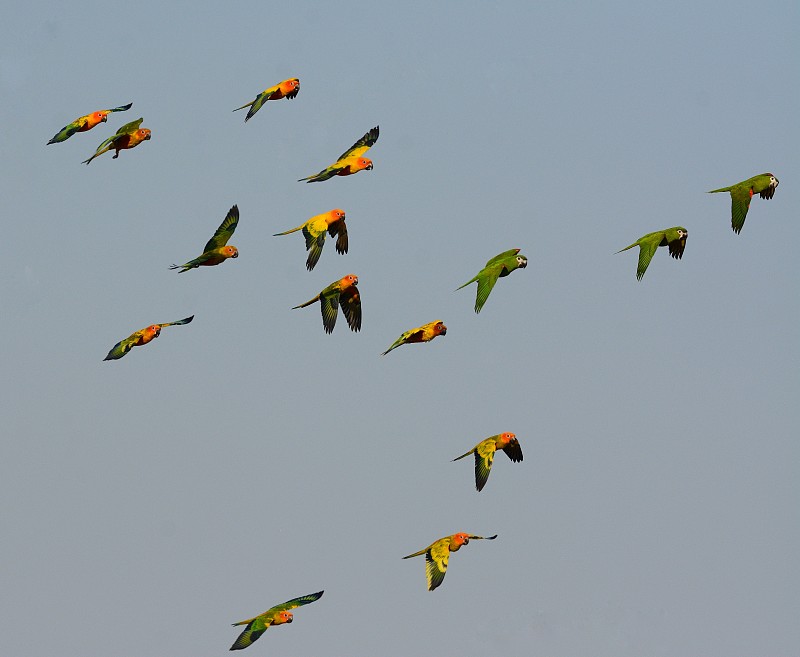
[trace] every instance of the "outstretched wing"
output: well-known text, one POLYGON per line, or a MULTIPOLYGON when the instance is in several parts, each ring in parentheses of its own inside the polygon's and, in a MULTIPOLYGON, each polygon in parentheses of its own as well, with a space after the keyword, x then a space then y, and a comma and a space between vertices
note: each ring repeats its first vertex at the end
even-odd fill
POLYGON ((750 188, 742 186, 736 186, 731 189, 732 209, 732 228, 734 232, 738 234, 741 232, 750 204, 752 198, 750 188))
POLYGON ((639 244, 640 250, 637 269, 637 280, 641 280, 655 253, 663 236, 659 234, 659 236, 654 238, 642 241, 639 244))
POLYGON ((356 332, 360 331, 361 327, 362 316, 360 294, 357 287, 351 286, 344 291, 340 296, 340 302, 343 313, 352 331, 356 332))
POLYGON ((189 323, 193 320, 194 316, 191 316, 186 318, 176 321, 168 323, 164 323, 160 324, 160 328, 177 325, 184 325, 189 323))
POLYGON ((523 456, 521 448, 518 439, 515 438, 503 447, 503 450, 512 462, 520 462, 523 460, 523 456))
POLYGON ((132 107, 132 103, 128 104, 107 110, 105 111, 112 112, 118 112, 125 111, 131 108, 132 107))
POLYGON ((123 125, 117 130, 116 135, 131 134, 139 130, 140 126, 143 121, 143 117, 136 120, 123 125))
POLYGON ((239 221, 239 213, 238 206, 234 205, 229 211, 222 223, 204 248, 204 253, 226 245, 233 234, 239 221))
POLYGON ((339 301, 340 295, 337 293, 327 293, 323 292, 320 296, 321 311, 324 329, 326 333, 331 333, 334 329, 338 313, 339 301))
POLYGON ((428 590, 432 591, 438 587, 442 582, 446 573, 448 565, 450 553, 449 546, 449 536, 436 542, 430 547, 426 553, 426 573, 428 586, 428 590))
POLYGON ((306 264, 308 270, 311 271, 317 263, 321 255, 324 246, 326 231, 319 232, 315 231, 313 226, 303 226, 303 232, 306 242, 306 249, 309 251, 306 264))
POLYGON ((493 264, 506 259, 506 258, 517 255, 521 249, 515 248, 499 254, 490 259, 486 264, 487 267, 493 264))
POLYGON ((352 156, 359 157, 363 155, 369 148, 375 144, 379 136, 379 126, 376 126, 369 131, 338 158, 339 161, 352 156))
POLYGON ((298 597, 270 608, 264 615, 274 615, 282 611, 286 611, 308 604, 317 600, 323 595, 324 591, 320 591, 318 592, 298 597))
POLYGON ((126 355, 130 351, 137 341, 140 335, 140 331, 137 331, 127 338, 119 342, 112 348, 104 359, 104 360, 112 360, 119 359, 126 355))
POLYGON ((478 276, 478 284, 475 308, 476 313, 480 312, 503 270, 502 265, 495 263, 493 266, 485 268, 478 276))
POLYGON ((496 449, 496 442, 494 437, 490 437, 478 444, 475 449, 475 470, 476 490, 481 491, 487 482, 491 469, 496 449))
POLYGON ((243 649, 249 646, 259 638, 268 628, 271 623, 271 618, 267 619, 263 614, 250 621, 231 647, 230 650, 238 650, 243 649))

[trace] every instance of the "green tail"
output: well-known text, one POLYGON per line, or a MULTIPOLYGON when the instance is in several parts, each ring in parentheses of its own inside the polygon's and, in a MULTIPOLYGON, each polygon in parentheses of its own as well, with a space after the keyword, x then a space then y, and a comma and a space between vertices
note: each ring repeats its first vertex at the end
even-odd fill
POLYGON ((723 188, 712 190, 706 193, 728 192, 732 191, 732 187, 726 187, 724 188, 723 188))

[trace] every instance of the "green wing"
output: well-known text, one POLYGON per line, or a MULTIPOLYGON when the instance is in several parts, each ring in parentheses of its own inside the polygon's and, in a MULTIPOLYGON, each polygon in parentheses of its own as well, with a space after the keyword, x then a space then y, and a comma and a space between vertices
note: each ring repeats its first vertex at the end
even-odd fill
POLYGON ((204 253, 226 245, 236 229, 239 219, 239 213, 238 206, 234 205, 229 211, 227 215, 217 230, 204 248, 204 253))
POLYGON ((251 620, 230 648, 230 650, 238 650, 243 649, 249 646, 259 638, 269 627, 271 620, 265 619, 264 614, 251 620))
POLYGON ((344 291, 340 296, 340 302, 343 313, 352 331, 357 332, 361 330, 362 315, 360 295, 359 291, 355 286, 351 286, 344 291))
POLYGON ((66 126, 47 142, 48 146, 49 144, 58 143, 64 141, 79 131, 80 127, 82 127, 83 122, 75 121, 66 126))
POLYGON ((131 108, 132 107, 132 103, 130 103, 125 105, 114 108, 105 111, 112 112, 118 112, 125 111, 131 108))
POLYGON ((263 614, 272 616, 282 611, 286 611, 308 604, 317 600, 323 595, 324 591, 320 591, 318 592, 298 597, 281 604, 272 607, 263 614))
POLYGON ((173 322, 160 324, 160 327, 164 328, 163 327, 179 325, 184 325, 189 323, 193 320, 194 316, 190 316, 181 320, 175 321, 173 322))
POLYGON ((328 180, 342 171, 344 167, 334 164, 309 177, 299 179, 298 182, 304 181, 309 182, 315 182, 328 180))
POLYGON ((637 268, 637 280, 641 280, 645 273, 661 241, 661 236, 657 236, 645 239, 639 243, 640 250, 637 268))
POLYGON ((502 253, 497 255, 492 258, 486 263, 486 267, 490 266, 496 263, 515 256, 519 253, 520 249, 516 248, 502 253))
POLYGON ((376 126, 369 131, 338 158, 339 161, 352 156, 359 157, 365 153, 369 148, 375 144, 379 136, 379 126, 376 126))
POLYGON ((435 590, 442 582, 446 573, 448 565, 450 553, 449 546, 450 537, 446 537, 434 543, 426 552, 426 573, 429 592, 435 590))
POLYGON ((134 345, 135 337, 132 336, 119 342, 112 348, 104 359, 105 360, 112 360, 119 359, 126 355, 131 350, 134 345))
POLYGON ((476 314, 480 312, 503 270, 503 266, 496 263, 491 267, 485 268, 478 276, 478 284, 475 308, 476 314))
POLYGON ((731 189, 730 193, 732 201, 732 227, 734 232, 738 234, 741 232, 751 201, 750 186, 738 185, 731 189))
POLYGON ((323 291, 320 296, 321 310, 324 329, 326 333, 331 333, 334 329, 338 313, 339 301, 340 296, 338 290, 334 291, 323 291))
POLYGON ((96 153, 115 141, 118 136, 135 133, 140 127, 144 119, 140 117, 139 119, 128 123, 120 127, 116 133, 102 142, 98 147, 96 153))
POLYGON ((478 444, 475 449, 475 468, 476 490, 481 491, 487 482, 491 469, 496 449, 495 437, 490 437, 478 444))
POLYGON ((318 234, 316 231, 310 230, 308 226, 303 226, 303 232, 306 242, 306 249, 309 251, 306 264, 307 270, 311 271, 317 263, 321 255, 324 245, 326 235, 325 230, 318 234))

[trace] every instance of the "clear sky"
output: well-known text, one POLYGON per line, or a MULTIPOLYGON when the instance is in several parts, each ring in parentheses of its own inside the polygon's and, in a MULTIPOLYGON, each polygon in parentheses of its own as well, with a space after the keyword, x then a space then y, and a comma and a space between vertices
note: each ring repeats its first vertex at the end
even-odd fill
POLYGON ((1 282, 0 398, 3 408, 0 654, 18 657, 200 657, 226 654, 239 631, 229 625, 287 599, 325 589, 322 599, 296 611, 294 624, 270 629, 246 654, 303 656, 790 656, 800 654, 800 448, 797 229, 800 10, 796 2, 719 2, 165 3, 12 3, 0 26, 0 176, 5 230, 1 282), (348 272, 360 276, 364 330, 352 334, 341 316, 332 336, 323 332, 318 307, 290 310, 348 272), (351 253, 341 257, 329 241, 314 272, 306 272, 303 237, 271 235, 337 206, 347 211, 351 253), (234 202, 240 206, 239 259, 178 275, 167 267, 196 257, 234 202), (453 556, 442 587, 426 592, 423 559, 400 558, 458 530, 499 537, 472 543, 453 556), (518 465, 499 454, 485 490, 476 493, 471 460, 452 460, 488 435, 515 431, 526 459, 518 465), (729 196, 704 193, 766 171, 782 180, 773 200, 754 199, 741 236, 731 232, 729 196), (500 280, 480 315, 473 313, 475 286, 456 292, 491 256, 517 246, 530 260, 527 268, 500 280), (375 170, 316 184, 295 182, 321 169, 376 124, 375 170), (659 249, 641 283, 636 281, 636 250, 614 253, 648 232, 680 224, 690 233, 681 262, 659 249), (153 138, 135 149, 81 164, 118 126, 142 116, 153 138), (102 362, 110 347, 139 328, 192 315, 196 318, 115 362, 102 362), (269 103, 249 122, 232 110, 284 78, 302 80, 298 98, 269 103), (130 102, 134 108, 60 144, 45 144, 76 116, 130 102), (438 318, 448 324, 447 336, 380 355, 402 331, 438 318))

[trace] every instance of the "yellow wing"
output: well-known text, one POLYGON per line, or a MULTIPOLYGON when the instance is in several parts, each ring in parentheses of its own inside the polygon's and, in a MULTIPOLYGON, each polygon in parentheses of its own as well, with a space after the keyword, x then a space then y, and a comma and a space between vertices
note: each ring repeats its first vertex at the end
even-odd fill
POLYGON ((375 126, 339 157, 337 162, 349 157, 361 157, 369 148, 375 144, 379 136, 379 126, 375 126))

